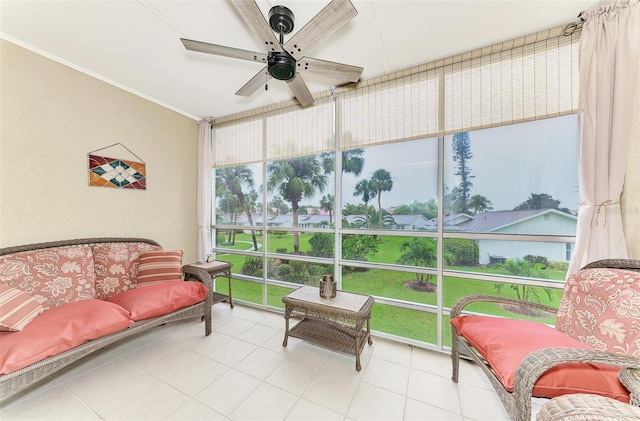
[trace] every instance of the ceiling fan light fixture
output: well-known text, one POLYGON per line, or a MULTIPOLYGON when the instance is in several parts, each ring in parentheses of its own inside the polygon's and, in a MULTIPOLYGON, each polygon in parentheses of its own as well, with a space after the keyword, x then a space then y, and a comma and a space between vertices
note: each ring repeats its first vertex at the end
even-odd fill
POLYGON ((273 78, 286 81, 291 79, 295 76, 296 60, 292 56, 285 52, 270 52, 268 55, 268 72, 273 78))

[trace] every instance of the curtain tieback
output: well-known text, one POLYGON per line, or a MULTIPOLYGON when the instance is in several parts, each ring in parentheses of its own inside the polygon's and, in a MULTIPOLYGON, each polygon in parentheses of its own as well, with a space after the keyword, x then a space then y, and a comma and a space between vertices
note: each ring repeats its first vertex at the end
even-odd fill
POLYGON ((609 199, 604 201, 603 201, 597 205, 593 204, 586 203, 582 203, 579 205, 592 206, 596 206, 596 224, 594 225, 598 226, 599 224, 599 217, 602 210, 604 207, 604 222, 603 227, 606 227, 607 223, 608 215, 608 206, 617 204, 621 203, 618 201, 614 202, 613 200, 609 199))

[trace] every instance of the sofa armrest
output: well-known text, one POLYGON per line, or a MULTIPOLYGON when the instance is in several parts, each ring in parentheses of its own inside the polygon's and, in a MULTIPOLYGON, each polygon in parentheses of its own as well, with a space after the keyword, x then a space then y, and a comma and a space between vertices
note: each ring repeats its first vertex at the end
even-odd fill
MULTIPOLYGON (((610 365, 633 369, 640 369, 640 359, 632 357, 601 351, 584 349, 566 348, 547 348, 530 353, 522 362, 515 373, 514 392, 517 407, 522 408, 529 408, 529 414, 533 388, 539 377, 552 367, 566 363, 579 362, 610 365)), ((630 391, 635 395, 639 391, 630 391)))
POLYGON ((185 265, 182 267, 182 271, 185 276, 185 280, 191 280, 188 278, 195 278, 196 281, 200 282, 205 285, 210 292, 213 291, 213 284, 211 276, 205 269, 200 268, 189 265, 185 265))
POLYGON ((466 306, 472 303, 479 302, 501 304, 517 305, 549 313, 553 315, 557 314, 557 308, 533 302, 504 297, 476 294, 478 295, 469 295, 462 297, 451 307, 450 318, 459 317, 466 306))

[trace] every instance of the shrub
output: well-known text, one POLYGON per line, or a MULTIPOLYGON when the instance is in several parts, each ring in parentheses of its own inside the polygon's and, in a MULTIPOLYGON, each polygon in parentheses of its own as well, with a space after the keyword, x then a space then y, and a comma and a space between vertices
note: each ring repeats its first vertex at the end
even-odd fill
POLYGON ((243 275, 262 277, 263 273, 262 258, 258 257, 247 257, 241 271, 243 275))
POLYGON ((278 248, 276 249, 276 253, 285 254, 287 253, 287 249, 286 247, 284 248, 278 248))
POLYGON ((292 270, 291 266, 288 264, 281 264, 278 268, 278 275, 281 279, 285 279, 288 277, 292 270))
POLYGON ((474 240, 466 239, 448 239, 444 241, 444 254, 448 256, 448 264, 456 266, 464 266, 462 265, 472 266, 477 265, 479 260, 479 248, 474 240))
POLYGON ((532 264, 538 264, 542 265, 543 270, 547 267, 548 267, 549 263, 548 259, 546 257, 537 255, 527 255, 522 258, 532 264))

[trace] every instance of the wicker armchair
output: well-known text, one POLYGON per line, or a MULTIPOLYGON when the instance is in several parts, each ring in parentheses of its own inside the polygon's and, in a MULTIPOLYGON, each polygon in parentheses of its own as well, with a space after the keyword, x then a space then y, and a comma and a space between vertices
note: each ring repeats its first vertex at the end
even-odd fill
MULTIPOLYGON (((632 404, 637 403, 640 396, 640 328, 636 312, 640 311, 640 284, 638 275, 627 271, 640 272, 640 260, 620 259, 606 259, 588 264, 566 281, 559 309, 544 305, 520 300, 484 295, 475 295, 463 297, 455 303, 450 312, 452 327, 452 381, 458 382, 460 356, 465 356, 476 362, 489 379, 511 418, 517 421, 531 420, 531 400, 539 386, 538 381, 548 370, 559 369, 566 363, 588 363, 627 368, 621 373, 627 376, 626 389, 614 378, 618 388, 625 393, 625 398, 630 394, 632 404), (534 325, 538 325, 552 332, 555 337, 568 337, 567 341, 576 342, 577 346, 565 346, 536 344, 536 349, 517 360, 515 373, 511 380, 512 387, 504 386, 508 383, 495 362, 509 356, 510 347, 518 348, 517 341, 508 337, 516 332, 521 334, 534 325), (474 302, 486 302, 519 306, 556 315, 556 330, 536 322, 468 315, 461 316, 465 307, 474 302), (632 299, 624 302, 624 308, 612 318, 597 320, 598 313, 604 315, 604 306, 609 313, 618 309, 613 305, 601 306, 594 314, 584 310, 586 304, 588 310, 599 302, 591 297, 585 300, 575 298, 586 291, 588 295, 595 291, 606 291, 623 301, 631 295, 632 299), (487 342, 502 335, 501 348, 479 341, 461 328, 463 322, 473 327, 476 321, 484 321, 488 325, 496 321, 509 323, 509 332, 494 328, 487 342)), ((559 392, 555 395, 580 392, 559 392)), ((608 367, 614 374, 617 369, 608 367)))

